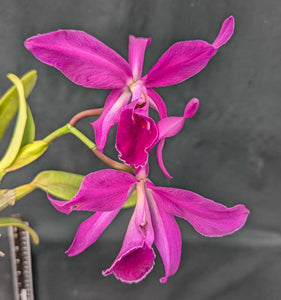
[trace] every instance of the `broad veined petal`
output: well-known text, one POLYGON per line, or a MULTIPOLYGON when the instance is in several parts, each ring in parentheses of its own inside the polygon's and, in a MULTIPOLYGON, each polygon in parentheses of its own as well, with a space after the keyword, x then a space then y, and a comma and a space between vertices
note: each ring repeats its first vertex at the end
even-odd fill
MULTIPOLYGON (((166 283, 168 277, 174 274, 177 270, 179 266, 181 255, 181 236, 179 228, 173 216, 166 212, 161 205, 163 205, 156 200, 148 187, 147 191, 147 195, 155 237, 154 238, 155 244, 161 256, 164 265, 165 271, 165 276, 160 279, 160 283, 166 283)), ((150 186, 154 186, 151 183, 150 186)))
POLYGON ((156 92, 152 89, 147 89, 147 93, 149 101, 150 106, 155 110, 158 112, 160 119, 167 117, 167 108, 165 103, 158 93, 156 92))
POLYGON ((131 67, 134 81, 136 81, 141 78, 143 65, 145 51, 146 47, 148 47, 151 42, 151 38, 136 38, 135 36, 131 35, 129 37, 129 64, 131 67))
POLYGON ((195 41, 188 41, 178 42, 174 44, 163 54, 155 65, 143 79, 144 84, 147 88, 156 87, 166 86, 176 84, 181 82, 193 76, 202 70, 207 64, 212 57, 216 54, 217 50, 213 46, 208 43, 204 41, 197 40, 195 41))
POLYGON ((73 210, 96 211, 111 211, 121 207, 133 191, 133 186, 138 180, 132 175, 126 172, 108 169, 105 169, 86 175, 82 181, 80 189, 73 199, 69 201, 60 201, 52 199, 48 194, 48 197, 54 207, 59 211, 68 214, 73 210))
POLYGON ((149 210, 143 185, 143 183, 137 183, 137 203, 126 233, 121 250, 110 268, 102 272, 106 276, 112 273, 119 279, 124 282, 132 283, 133 282, 137 282, 143 279, 151 270, 154 264, 155 254, 151 246, 154 239, 154 234, 149 210))
POLYGON ((169 213, 185 219, 194 227, 194 229, 204 236, 215 237, 223 236, 234 232, 240 229, 245 223, 249 213, 249 210, 243 205, 239 205, 229 208, 223 205, 210 200, 190 191, 179 189, 160 187, 150 186, 154 197, 162 206, 169 213))
POLYGON ((66 252, 70 256, 74 256, 79 254, 95 242, 102 233, 113 220, 120 210, 119 208, 109 212, 97 212, 92 216, 83 222, 79 227, 77 231, 74 239, 70 247, 66 252))
POLYGON ((120 116, 122 108, 130 101, 131 93, 126 89, 120 89, 111 91, 105 103, 104 109, 102 115, 95 121, 91 123, 95 133, 95 140, 98 150, 102 152, 105 146, 110 128, 118 123, 120 116))
POLYGON ((199 105, 199 100, 196 98, 194 98, 190 100, 186 106, 183 117, 167 117, 162 119, 157 123, 158 133, 158 140, 160 140, 159 144, 158 144, 156 152, 157 158, 158 163, 162 171, 168 178, 172 178, 172 177, 169 173, 165 167, 163 160, 163 153, 162 153, 165 142, 165 138, 173 136, 177 134, 182 128, 184 124, 185 118, 190 118, 194 116, 198 109, 199 105))
POLYGON ((148 114, 145 115, 143 108, 137 108, 138 102, 137 100, 123 108, 117 130, 116 141, 116 148, 120 154, 119 159, 123 161, 129 165, 134 165, 136 168, 140 166, 145 166, 148 160, 148 153, 154 144, 157 138, 158 134, 157 128, 154 120, 149 117, 148 118, 148 114))
POLYGON ((131 69, 128 63, 118 54, 113 50, 92 36, 82 31, 70 30, 59 30, 57 31, 38 35, 30 38, 25 41, 25 47, 38 59, 42 62, 52 66, 58 69, 67 77, 75 83, 85 87, 107 89, 123 88, 132 77, 131 69))
POLYGON ((235 25, 235 22, 233 16, 230 16, 225 20, 217 37, 213 44, 214 49, 215 48, 218 48, 225 44, 226 44, 233 34, 235 25))

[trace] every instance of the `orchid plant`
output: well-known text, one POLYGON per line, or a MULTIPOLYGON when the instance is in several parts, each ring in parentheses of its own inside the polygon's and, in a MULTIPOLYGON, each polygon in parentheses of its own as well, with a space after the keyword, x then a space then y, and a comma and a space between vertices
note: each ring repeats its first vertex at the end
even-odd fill
MULTIPOLYGON (((246 221, 249 211, 244 205, 237 205, 230 208, 187 190, 155 186, 149 177, 149 156, 152 149, 157 146, 156 152, 158 164, 165 175, 172 179, 164 164, 162 153, 166 138, 176 135, 182 128, 186 118, 192 118, 198 110, 199 102, 198 98, 192 98, 187 104, 182 116, 168 116, 165 102, 153 88, 177 84, 193 76, 202 70, 222 45, 227 43, 234 31, 234 18, 231 16, 225 20, 217 37, 212 44, 201 40, 177 42, 168 49, 146 75, 142 76, 142 71, 145 51, 151 42, 150 38, 129 37, 129 57, 128 62, 113 50, 95 38, 81 31, 69 30, 61 30, 32 37, 25 41, 25 47, 39 60, 58 69, 73 82, 88 88, 111 89, 103 107, 78 113, 66 124, 43 139, 36 141, 32 139, 26 144, 19 144, 14 156, 8 160, 4 157, 0 163, 0 174, 14 170, 32 162, 44 153, 51 141, 67 133, 75 135, 101 159, 114 169, 99 170, 85 176, 57 171, 43 171, 30 183, 12 190, 2 190, 0 201, 9 206, 7 194, 13 192, 13 199, 18 200, 38 187, 45 190, 51 203, 58 211, 68 214, 74 211, 90 211, 95 213, 80 225, 71 246, 66 252, 70 256, 77 255, 94 243, 123 207, 135 206, 120 252, 109 268, 103 271, 103 275, 114 274, 117 279, 129 283, 140 281, 153 269, 155 254, 152 244, 156 246, 164 264, 165 274, 160 280, 162 284, 176 272, 179 266, 181 254, 181 234, 174 216, 187 220, 199 234, 210 237, 219 237, 230 234, 240 229, 246 221), (99 115, 98 119, 91 123, 95 134, 95 144, 75 127, 76 123, 85 117, 99 115), (111 127, 117 125, 116 141, 115 145, 120 162, 112 160, 103 153, 111 127), (149 114, 149 108, 155 109, 159 116, 159 121, 155 121, 149 114), (62 181, 67 183, 64 189, 59 187, 62 181), (63 200, 54 200, 54 196, 63 200)), ((18 95, 22 95, 24 87, 23 79, 15 79, 18 95)), ((24 136, 25 123, 21 131, 24 136)))

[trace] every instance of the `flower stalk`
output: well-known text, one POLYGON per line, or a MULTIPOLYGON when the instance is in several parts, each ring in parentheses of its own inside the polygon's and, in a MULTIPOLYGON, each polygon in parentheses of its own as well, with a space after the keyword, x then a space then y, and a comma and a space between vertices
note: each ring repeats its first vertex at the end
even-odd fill
POLYGON ((98 108, 96 109, 92 109, 83 111, 77 114, 71 119, 69 123, 71 126, 75 126, 80 120, 86 117, 95 116, 100 116, 102 114, 103 110, 103 108, 98 108))

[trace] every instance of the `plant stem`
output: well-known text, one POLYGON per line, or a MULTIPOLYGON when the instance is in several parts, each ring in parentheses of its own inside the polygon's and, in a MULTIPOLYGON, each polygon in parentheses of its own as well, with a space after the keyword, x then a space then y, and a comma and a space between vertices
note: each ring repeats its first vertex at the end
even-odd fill
POLYGON ((77 122, 86 117, 93 116, 98 116, 102 114, 103 110, 103 108, 98 108, 96 109, 92 109, 83 111, 75 115, 69 122, 69 123, 71 126, 75 126, 77 122))
POLYGON ((96 148, 91 150, 93 151, 93 153, 101 160, 108 165, 115 169, 121 170, 122 171, 129 172, 134 174, 135 172, 135 168, 132 166, 126 165, 122 163, 120 163, 116 161, 111 159, 105 155, 96 148))
POLYGON ((71 132, 74 135, 83 142, 86 146, 92 150, 96 148, 95 142, 94 144, 88 137, 87 137, 81 132, 76 128, 73 126, 69 124, 67 124, 67 126, 70 134, 71 132))
POLYGON ((79 139, 89 148, 90 148, 95 155, 102 161, 106 164, 115 169, 132 173, 135 173, 135 168, 131 166, 126 165, 122 163, 120 163, 110 158, 98 150, 96 145, 82 133, 77 129, 69 124, 68 125, 69 132, 76 136, 79 139))
POLYGON ((69 133, 70 132, 68 126, 68 124, 67 124, 63 126, 53 132, 43 139, 42 141, 47 142, 45 143, 49 144, 54 140, 64 135, 69 133))

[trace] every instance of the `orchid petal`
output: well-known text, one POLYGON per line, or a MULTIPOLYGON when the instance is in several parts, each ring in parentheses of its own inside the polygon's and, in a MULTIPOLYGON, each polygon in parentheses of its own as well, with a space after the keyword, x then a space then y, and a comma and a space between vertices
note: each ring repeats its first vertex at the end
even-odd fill
POLYGON ((185 118, 191 118, 195 114, 198 109, 199 105, 199 100, 196 98, 194 98, 190 100, 186 106, 183 117, 169 117, 161 119, 157 124, 157 126, 159 133, 158 138, 159 140, 163 138, 170 137, 176 135, 182 128, 184 124, 185 118))
POLYGON ((182 128, 184 124, 185 118, 192 118, 197 111, 199 106, 199 100, 196 98, 194 98, 190 100, 186 106, 183 117, 167 117, 162 119, 157 123, 158 133, 158 140, 160 140, 156 150, 157 158, 158 163, 163 173, 169 178, 173 178, 169 173, 165 167, 164 164, 163 159, 163 155, 162 153, 165 141, 165 138, 173 136, 177 134, 182 128))
POLYGON ((225 20, 217 37, 213 44, 213 47, 217 49, 218 48, 225 44, 226 44, 233 34, 235 25, 235 22, 233 16, 230 16, 225 20))
POLYGON ((192 118, 196 113, 199 107, 199 99, 195 98, 192 98, 187 104, 185 108, 184 114, 184 118, 192 118))
POLYGON ((109 95, 105 103, 104 109, 102 115, 95 121, 91 123, 92 126, 95 132, 95 140, 98 150, 102 152, 105 146, 110 128, 118 123, 120 116, 122 108, 129 102, 131 95, 129 91, 122 89, 113 90, 109 95))
POLYGON ((212 57, 216 54, 217 50, 213 46, 208 43, 204 41, 197 40, 195 41, 190 41, 178 42, 174 44, 162 55, 158 61, 149 72, 143 79, 144 84, 147 88, 164 86, 176 84, 181 82, 193 76, 202 70, 207 64, 212 57))
POLYGON ((81 85, 85 87, 107 89, 112 89, 124 87, 128 81, 132 78, 132 74, 129 64, 118 54, 100 41, 84 32, 72 30, 59 30, 57 31, 38 35, 30 38, 25 41, 25 47, 38 59, 42 62, 52 66, 59 70, 74 83, 81 85))
POLYGON ((110 268, 103 271, 103 275, 106 276, 112 273, 119 279, 124 282, 132 283, 133 282, 138 282, 144 278, 152 269, 154 264, 155 254, 151 246, 154 239, 154 234, 152 226, 150 214, 147 203, 144 188, 138 184, 137 187, 137 203, 126 233, 121 250, 110 268))
POLYGON ((243 205, 237 205, 230 208, 203 197, 193 192, 179 189, 150 186, 153 192, 153 196, 165 209, 169 213, 185 219, 193 226, 196 231, 205 236, 216 237, 227 235, 239 230, 245 223, 249 213, 249 210, 243 205))
POLYGON ((131 35, 129 37, 129 64, 131 67, 134 81, 135 81, 139 80, 142 74, 143 63, 144 59, 145 49, 149 46, 151 42, 151 38, 136 38, 135 36, 131 35))
POLYGON ((167 117, 167 108, 165 103, 158 93, 152 89, 147 89, 147 94, 149 98, 149 103, 152 108, 158 112, 160 119, 167 117))
POLYGON ((147 193, 150 210, 155 237, 154 240, 156 246, 161 256, 165 269, 165 276, 160 279, 160 283, 166 283, 168 277, 176 273, 179 266, 181 254, 181 236, 179 228, 173 216, 167 213, 161 206, 161 201, 159 204, 156 200, 149 189, 147 189, 147 193))
POLYGON ((171 178, 173 178, 167 170, 164 164, 163 159, 163 150, 165 142, 165 139, 161 139, 157 147, 156 151, 157 161, 160 168, 166 177, 173 179, 171 178))
POLYGON ((69 201, 60 201, 52 199, 48 194, 48 197, 54 207, 59 211, 68 214, 73 210, 96 211, 111 211, 121 207, 127 199, 132 191, 132 187, 138 180, 132 175, 128 173, 120 171, 108 169, 105 169, 86 175, 82 181, 80 189, 73 199, 69 201))
POLYGON ((129 165, 134 165, 136 168, 140 166, 145 166, 148 160, 148 153, 154 144, 157 138, 158 133, 156 125, 153 119, 147 116, 144 112, 144 108, 137 108, 137 100, 123 108, 118 126, 116 138, 116 148, 120 154, 119 159, 123 161, 129 165))
POLYGON ((120 210, 119 208, 109 212, 97 212, 92 216, 83 222, 79 227, 77 231, 74 239, 70 247, 66 252, 70 256, 74 256, 79 254, 82 252, 95 242, 102 233, 113 220, 120 210))

